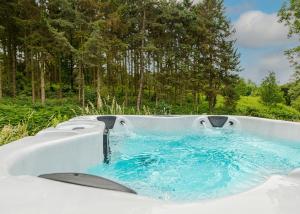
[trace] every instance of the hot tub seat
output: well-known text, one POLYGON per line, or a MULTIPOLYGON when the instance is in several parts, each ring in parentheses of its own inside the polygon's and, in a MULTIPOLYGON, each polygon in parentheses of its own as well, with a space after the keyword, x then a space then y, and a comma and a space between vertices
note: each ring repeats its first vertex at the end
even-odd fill
POLYGON ((125 186, 110 180, 102 177, 85 174, 79 173, 55 173, 51 174, 47 174, 41 175, 39 177, 55 181, 61 182, 78 185, 95 188, 110 190, 124 192, 128 193, 137 194, 135 191, 125 186))

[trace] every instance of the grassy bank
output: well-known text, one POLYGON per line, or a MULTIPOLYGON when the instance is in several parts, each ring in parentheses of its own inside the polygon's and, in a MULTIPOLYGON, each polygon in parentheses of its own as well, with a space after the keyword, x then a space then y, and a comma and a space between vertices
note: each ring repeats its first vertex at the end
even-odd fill
POLYGON ((293 121, 300 121, 300 112, 295 109, 291 107, 281 103, 273 106, 269 106, 265 105, 261 102, 259 97, 241 97, 237 105, 236 111, 236 115, 242 115, 249 116, 266 118, 293 121))

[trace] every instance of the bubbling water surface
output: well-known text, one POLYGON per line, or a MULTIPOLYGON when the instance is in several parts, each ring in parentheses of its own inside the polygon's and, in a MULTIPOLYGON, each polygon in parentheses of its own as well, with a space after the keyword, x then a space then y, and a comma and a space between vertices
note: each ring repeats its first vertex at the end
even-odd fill
POLYGON ((101 163, 88 169, 87 173, 107 178, 127 186, 135 190, 138 194, 159 199, 181 202, 187 202, 221 197, 245 191, 262 183, 273 174, 286 174, 296 168, 300 167, 300 142, 285 142, 285 141, 265 139, 257 136, 237 131, 222 129, 206 129, 198 133, 181 133, 173 132, 166 133, 143 131, 136 133, 111 133, 110 137, 111 151, 112 151, 110 164, 105 164, 101 163))

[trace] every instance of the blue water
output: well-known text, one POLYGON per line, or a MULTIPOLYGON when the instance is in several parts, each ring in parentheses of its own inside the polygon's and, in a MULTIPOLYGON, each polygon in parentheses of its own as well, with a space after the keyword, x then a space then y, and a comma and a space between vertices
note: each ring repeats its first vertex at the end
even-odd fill
POLYGON ((104 177, 115 181, 125 185, 135 190, 140 195, 148 196, 153 198, 172 201, 183 202, 194 201, 221 197, 245 191, 262 183, 273 174, 287 174, 292 170, 300 166, 300 143, 271 140, 265 139, 252 135, 237 131, 216 129, 214 130, 209 129, 199 133, 190 133, 186 134, 174 133, 142 132, 136 133, 122 134, 112 133, 110 137, 111 145, 111 162, 107 165, 101 163, 88 169, 87 173, 104 177))

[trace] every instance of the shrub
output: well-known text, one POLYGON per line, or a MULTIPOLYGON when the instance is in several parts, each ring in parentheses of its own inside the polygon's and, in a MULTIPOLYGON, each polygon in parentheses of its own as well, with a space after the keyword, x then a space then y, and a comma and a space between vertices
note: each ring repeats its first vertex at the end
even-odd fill
POLYGON ((264 103, 268 105, 274 105, 283 101, 283 95, 279 87, 276 82, 276 77, 274 72, 270 72, 268 76, 264 79, 261 85, 260 92, 261 98, 264 103))
POLYGON ((292 85, 288 93, 289 93, 289 94, 291 98, 291 100, 296 100, 299 96, 300 98, 300 81, 292 85))
POLYGON ((239 79, 235 87, 236 88, 236 92, 241 96, 249 96, 253 95, 253 94, 257 87, 256 87, 255 83, 254 83, 249 80, 247 82, 243 79, 239 79))
POLYGON ((166 115, 171 114, 172 110, 172 106, 163 101, 161 102, 159 102, 158 105, 157 105, 155 110, 156 114, 161 115, 166 115))
POLYGON ((280 104, 269 106, 271 105, 265 105, 261 102, 259 102, 259 97, 242 97, 237 106, 237 112, 235 112, 239 115, 245 115, 250 116, 267 118, 274 119, 291 120, 295 121, 299 121, 300 119, 300 112, 293 108, 285 105, 284 104, 280 104))
POLYGON ((292 102, 292 107, 299 111, 300 111, 300 96, 292 102))

